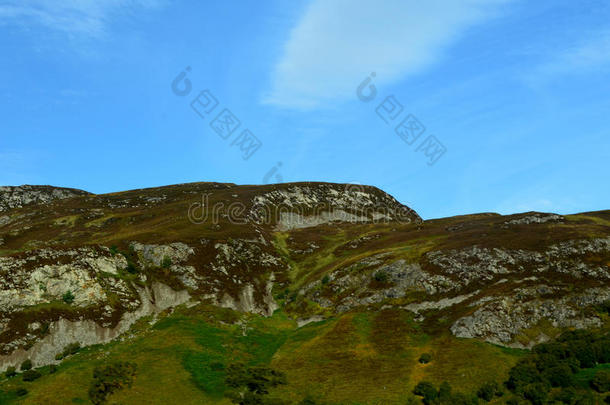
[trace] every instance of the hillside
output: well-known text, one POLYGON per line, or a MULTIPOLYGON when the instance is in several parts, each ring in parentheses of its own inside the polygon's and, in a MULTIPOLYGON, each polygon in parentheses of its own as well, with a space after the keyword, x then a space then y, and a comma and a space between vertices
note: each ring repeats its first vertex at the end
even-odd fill
MULTIPOLYGON (((296 183, 262 186, 241 186, 219 183, 193 183, 100 195, 46 186, 0 187, 0 372, 28 361, 43 375, 30 383, 17 376, 0 379, 0 402, 26 404, 89 403, 93 369, 116 360, 138 365, 132 384, 125 384, 106 399, 108 403, 143 404, 190 403, 231 403, 231 376, 237 364, 269 368, 286 380, 269 389, 263 397, 290 403, 375 404, 402 404, 421 400, 411 392, 418 382, 449 383, 455 391, 470 395, 486 382, 504 383, 511 369, 537 344, 553 341, 566 331, 584 329, 604 334, 607 330, 610 295, 610 210, 565 216, 533 212, 505 216, 487 213, 423 221, 417 213, 375 187, 324 183, 296 183), (423 353, 432 355, 429 362, 419 362, 423 353)), ((507 393, 492 400, 501 404, 513 398, 507 393)))

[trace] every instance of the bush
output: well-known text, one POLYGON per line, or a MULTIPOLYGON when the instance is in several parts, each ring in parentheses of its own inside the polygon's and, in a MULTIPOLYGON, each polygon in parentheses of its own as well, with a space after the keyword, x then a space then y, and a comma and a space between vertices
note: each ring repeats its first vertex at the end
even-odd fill
POLYGON ((32 363, 30 359, 28 359, 21 363, 20 370, 22 371, 26 371, 31 369, 32 367, 32 363))
POLYGON ((600 393, 605 393, 610 391, 610 371, 602 370, 596 373, 594 377, 590 383, 591 387, 600 393))
POLYGON ((81 349, 80 343, 76 342, 70 344, 65 347, 63 353, 64 357, 75 354, 81 349))
POLYGON ((438 392, 432 383, 426 381, 422 381, 416 385, 413 391, 414 394, 423 397, 422 402, 427 405, 427 404, 431 404, 436 400, 438 396, 438 392))
POLYGON ((49 374, 54 374, 57 370, 57 366, 55 364, 51 364, 49 367, 49 374))
POLYGON ((63 301, 67 304, 72 304, 75 298, 75 297, 71 291, 67 291, 62 297, 63 301))
POLYGON ((429 363, 432 359, 432 355, 429 353, 424 353, 420 356, 419 361, 420 363, 425 364, 429 363))
POLYGON ((326 275, 322 278, 321 283, 324 285, 328 284, 330 281, 330 277, 327 275, 326 275))
POLYGON ((22 387, 19 388, 15 390, 15 395, 19 397, 20 397, 24 396, 28 394, 28 390, 22 387))
POLYGON ((93 404, 97 405, 102 404, 106 401, 106 397, 111 394, 126 387, 131 387, 137 368, 135 364, 127 362, 117 362, 108 365, 95 367, 93 374, 93 380, 89 389, 89 397, 93 404))
POLYGON ((286 384, 286 378, 283 373, 264 366, 247 367, 243 364, 238 363, 227 366, 226 373, 225 384, 231 388, 226 394, 235 404, 262 404, 264 400, 264 396, 269 394, 269 389, 277 386, 286 384))
POLYGON ((161 263, 161 267, 163 268, 167 268, 171 267, 172 263, 172 261, 170 257, 166 256, 164 256, 161 263))
POLYGON ((477 397, 482 399, 487 402, 491 401, 500 391, 498 383, 494 381, 490 381, 482 385, 480 389, 477 392, 477 397))
POLYGON ((380 283, 385 283, 389 281, 389 277, 387 273, 383 271, 378 271, 373 275, 374 280, 380 283))
POLYGON ((34 370, 30 369, 30 370, 25 371, 22 376, 23 381, 30 382, 35 380, 41 377, 41 373, 36 370, 34 370))
POLYGON ((12 366, 10 368, 9 366, 5 372, 5 376, 8 378, 13 377, 16 375, 16 368, 12 366))

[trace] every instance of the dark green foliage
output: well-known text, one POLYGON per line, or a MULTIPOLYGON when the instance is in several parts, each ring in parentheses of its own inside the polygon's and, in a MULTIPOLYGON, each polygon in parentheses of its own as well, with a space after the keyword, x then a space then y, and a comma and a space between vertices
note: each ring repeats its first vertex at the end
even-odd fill
POLYGON ((118 247, 116 245, 112 245, 110 248, 110 251, 112 255, 116 255, 118 252, 118 247))
POLYGON ((327 275, 326 275, 322 278, 321 283, 324 285, 328 284, 330 281, 330 277, 327 275))
POLYGON ((20 370, 22 371, 26 371, 31 369, 32 367, 32 363, 30 359, 28 359, 21 363, 20 370))
POLYGON ((138 273, 138 269, 136 265, 130 260, 128 258, 128 263, 126 269, 124 270, 131 274, 135 274, 138 273))
POLYGON ((610 371, 601 370, 596 373, 594 377, 591 381, 591 387, 598 392, 603 393, 610 391, 610 371))
POLYGON ((432 383, 426 381, 422 381, 417 384, 414 389, 413 392, 415 395, 423 397, 422 402, 427 405, 428 404, 432 404, 438 397, 438 392, 432 383))
POLYGON ((523 388, 523 397, 527 399, 534 405, 543 405, 548 397, 549 387, 543 383, 534 383, 528 385, 523 388))
POLYGON ((170 268, 172 264, 172 261, 170 257, 166 256, 164 256, 161 263, 161 267, 164 268, 170 268))
POLYGON ((422 403, 428 405, 434 404, 435 405, 478 405, 478 400, 476 397, 470 396, 460 393, 452 393, 452 388, 447 382, 443 382, 437 391, 435 387, 431 382, 422 381, 416 385, 413 391, 414 394, 422 397, 422 403))
POLYGON ((25 388, 21 387, 15 390, 15 395, 18 397, 22 397, 28 394, 28 390, 25 388))
POLYGON ((67 291, 62 297, 63 301, 67 304, 72 304, 75 298, 75 297, 71 291, 67 291))
POLYGON ((64 349, 62 353, 58 353, 55 357, 56 360, 61 360, 67 356, 76 354, 81 348, 80 343, 76 342, 74 342, 64 347, 64 349))
POLYGON ((16 371, 15 367, 11 366, 10 368, 9 366, 5 372, 5 376, 8 378, 12 377, 16 375, 16 371))
POLYGON ((126 387, 131 387, 137 368, 136 364, 125 362, 115 362, 115 363, 103 366, 99 366, 94 369, 92 382, 89 389, 89 397, 93 404, 97 405, 102 404, 106 401, 107 396, 126 387))
POLYGON ((488 402, 492 400, 500 391, 500 387, 496 381, 491 381, 482 385, 480 389, 477 392, 477 397, 482 399, 488 402))
POLYGON ((25 371, 22 376, 23 381, 24 381, 28 382, 33 381, 41 377, 41 373, 36 370, 34 370, 30 369, 30 370, 25 371))
POLYGON ((268 389, 287 384, 285 374, 267 367, 262 366, 248 367, 241 363, 228 365, 226 372, 225 384, 232 389, 226 395, 236 404, 262 404, 264 396, 270 394, 268 389))
POLYGON ((432 359, 432 355, 429 353, 424 353, 420 356, 419 361, 420 363, 425 364, 429 363, 432 359))
MULTIPOLYGON (((552 388, 563 388, 559 390, 553 390, 553 401, 570 404, 581 404, 594 403, 589 394, 576 389, 579 385, 583 378, 575 376, 583 369, 588 369, 610 362, 610 335, 599 332, 580 330, 563 333, 556 341, 538 345, 533 348, 532 352, 511 369, 506 385, 512 392, 534 404, 542 404, 546 402, 552 388)), ((610 391, 610 372, 601 369, 590 382, 591 387, 599 392, 605 392, 610 391)))
POLYGON ((541 373, 543 380, 547 381, 552 387, 569 387, 574 385, 573 370, 566 364, 561 364, 556 366, 552 367, 546 369, 541 373))
POLYGON ((451 401, 452 396, 451 393, 452 389, 450 385, 450 384, 445 381, 445 382, 441 383, 438 393, 438 398, 439 402, 443 403, 447 403, 451 401))
POLYGON ((374 280, 380 283, 386 283, 389 281, 389 277, 387 273, 383 271, 377 271, 373 276, 374 280))
POLYGON ((51 364, 49 367, 49 374, 54 374, 57 370, 57 366, 55 364, 51 364))

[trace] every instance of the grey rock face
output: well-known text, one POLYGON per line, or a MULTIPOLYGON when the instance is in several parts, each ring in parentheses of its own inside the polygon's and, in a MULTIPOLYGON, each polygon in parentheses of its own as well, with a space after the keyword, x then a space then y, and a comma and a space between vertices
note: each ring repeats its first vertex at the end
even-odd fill
POLYGON ((85 191, 74 189, 53 187, 49 186, 40 186, 24 185, 22 186, 0 186, 0 212, 35 204, 47 204, 55 200, 70 198, 80 196, 85 196, 91 194, 85 191))

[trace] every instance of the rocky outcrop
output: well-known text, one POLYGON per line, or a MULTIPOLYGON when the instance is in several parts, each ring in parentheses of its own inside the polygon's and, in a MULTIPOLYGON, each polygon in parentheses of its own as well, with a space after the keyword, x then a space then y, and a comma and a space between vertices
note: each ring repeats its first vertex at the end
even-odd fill
POLYGON ((50 324, 47 334, 28 349, 20 348, 7 355, 0 356, 0 371, 4 371, 11 366, 17 366, 25 360, 30 359, 35 367, 58 363, 61 361, 56 359, 56 355, 62 352, 67 345, 74 343, 78 343, 83 346, 106 343, 121 336, 138 320, 146 316, 153 315, 169 308, 190 302, 190 295, 185 291, 175 291, 163 284, 153 283, 152 288, 136 288, 139 295, 141 305, 135 311, 124 313, 118 324, 112 328, 102 326, 93 319, 87 319, 72 321, 65 319, 60 319, 50 324))
POLYGON ((369 223, 387 223, 391 222, 404 223, 421 222, 421 218, 410 208, 401 204, 388 194, 374 187, 369 186, 330 184, 312 184, 303 183, 298 185, 280 186, 273 190, 254 197, 249 216, 254 223, 276 223, 276 230, 285 231, 293 229, 306 228, 334 222, 369 223))
POLYGON ((23 186, 0 186, 0 212, 35 204, 47 204, 56 200, 89 195, 90 193, 82 190, 45 186, 21 185, 23 186))
POLYGON ((554 328, 587 328, 600 326, 602 322, 599 317, 585 310, 590 306, 604 302, 610 299, 610 288, 598 288, 576 294, 568 294, 560 298, 540 298, 539 286, 525 290, 518 290, 516 295, 497 297, 485 302, 471 315, 461 318, 451 326, 451 331, 456 337, 473 338, 480 338, 492 343, 515 347, 529 347, 535 343, 548 340, 550 337, 543 334, 539 335, 537 339, 526 344, 515 341, 515 337, 527 329, 535 326, 543 320, 549 321, 554 328))

